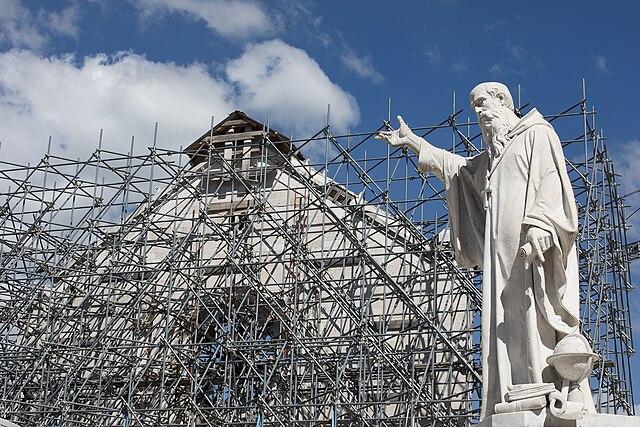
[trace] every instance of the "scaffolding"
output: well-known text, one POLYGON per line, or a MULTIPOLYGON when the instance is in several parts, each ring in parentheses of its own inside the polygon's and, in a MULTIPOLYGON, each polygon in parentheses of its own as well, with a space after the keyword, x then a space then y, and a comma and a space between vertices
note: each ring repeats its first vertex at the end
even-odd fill
MULTIPOLYGON (((49 151, 37 165, 17 165, 0 156, 0 415, 24 426, 414 426, 423 425, 462 426, 477 423, 481 388, 480 343, 481 271, 458 269, 449 244, 444 189, 434 177, 417 173, 415 157, 371 139, 375 132, 390 128, 390 102, 388 116, 376 131, 335 136, 329 123, 310 138, 292 140, 236 110, 186 149, 166 150, 153 145, 144 153, 119 153, 99 147, 85 160, 69 159, 49 151), (300 153, 312 145, 316 154, 311 161, 300 153)), ((604 134, 596 129, 596 110, 588 107, 584 86, 578 103, 547 117, 561 137, 579 209, 579 251, 582 329, 601 358, 590 377, 597 408, 602 412, 634 414, 630 357, 634 354, 629 308, 630 276, 624 200, 620 197, 604 134)), ((483 149, 479 128, 455 104, 439 124, 413 128, 434 143, 470 156, 483 149)), ((529 108, 518 101, 518 114, 529 108)))

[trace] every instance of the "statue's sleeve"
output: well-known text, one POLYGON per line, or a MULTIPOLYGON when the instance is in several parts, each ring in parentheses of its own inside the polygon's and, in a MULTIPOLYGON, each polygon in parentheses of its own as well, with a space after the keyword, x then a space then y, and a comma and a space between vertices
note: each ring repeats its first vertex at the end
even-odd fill
POLYGON ((564 157, 558 136, 552 128, 547 126, 537 126, 531 129, 527 137, 527 145, 530 151, 528 190, 526 211, 523 221, 523 226, 534 226, 547 230, 552 234, 562 266, 566 266, 568 255, 574 243, 578 228, 577 209, 571 182, 568 176, 564 157))
POLYGON ((420 150, 418 167, 421 172, 430 171, 442 180, 445 186, 449 221, 451 243, 454 248, 456 260, 461 267, 470 267, 482 265, 483 259, 485 213, 484 204, 484 192, 489 155, 486 151, 474 157, 466 158, 432 146, 425 146, 420 150))
POLYGON ((530 171, 527 194, 527 204, 523 221, 523 235, 527 228, 533 226, 541 228, 551 233, 554 245, 544 253, 545 262, 538 266, 534 266, 534 291, 536 295, 536 301, 542 311, 544 316, 555 329, 563 333, 575 332, 578 326, 579 308, 579 283, 575 242, 578 227, 577 210, 572 186, 568 176, 564 157, 558 136, 550 126, 534 126, 527 135, 530 160, 529 167, 530 171))

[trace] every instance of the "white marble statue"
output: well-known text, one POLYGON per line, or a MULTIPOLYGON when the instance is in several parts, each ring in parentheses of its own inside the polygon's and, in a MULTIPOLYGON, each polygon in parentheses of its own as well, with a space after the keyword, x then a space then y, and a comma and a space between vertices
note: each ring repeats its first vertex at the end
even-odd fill
MULTIPOLYGON (((495 413, 539 409, 556 401, 555 414, 562 414, 562 391, 576 402, 578 413, 596 412, 586 378, 572 385, 571 395, 547 358, 552 356, 557 343, 567 335, 579 333, 579 281, 575 239, 578 228, 577 209, 559 138, 550 125, 535 108, 520 119, 515 113, 513 101, 506 85, 491 82, 479 84, 470 92, 470 102, 477 115, 487 150, 473 157, 466 158, 435 147, 414 133, 399 115, 399 129, 380 133, 377 137, 396 147, 408 147, 418 155, 420 171, 436 174, 445 184, 452 242, 458 264, 465 267, 483 266, 482 337, 482 368, 483 390, 481 420, 495 413), (555 400, 548 397, 553 390, 555 400)), ((579 413, 567 417, 581 417, 579 413)))

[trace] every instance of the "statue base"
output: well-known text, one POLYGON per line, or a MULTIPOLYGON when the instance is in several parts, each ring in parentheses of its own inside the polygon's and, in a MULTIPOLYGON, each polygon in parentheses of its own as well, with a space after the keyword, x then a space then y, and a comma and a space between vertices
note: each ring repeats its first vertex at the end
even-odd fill
POLYGON ((483 420, 477 427, 518 427, 522 426, 541 427, 640 427, 640 417, 607 414, 591 413, 586 414, 581 420, 564 420, 554 417, 548 410, 526 411, 499 414, 495 414, 483 420))

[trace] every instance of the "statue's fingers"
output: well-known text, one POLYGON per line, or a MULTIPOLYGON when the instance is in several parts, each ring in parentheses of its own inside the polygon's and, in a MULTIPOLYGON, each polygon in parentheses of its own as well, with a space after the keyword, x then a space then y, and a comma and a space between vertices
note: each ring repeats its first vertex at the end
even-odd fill
POLYGON ((547 236, 543 236, 539 238, 540 244, 540 250, 541 248, 543 253, 544 252, 548 249, 549 246, 547 240, 547 236))
POLYGON ((400 125, 403 126, 401 125, 406 125, 406 123, 402 117, 401 115, 397 115, 397 119, 400 125))
POLYGON ((547 243, 546 238, 542 237, 538 240, 540 248, 543 253, 547 250, 547 243))

